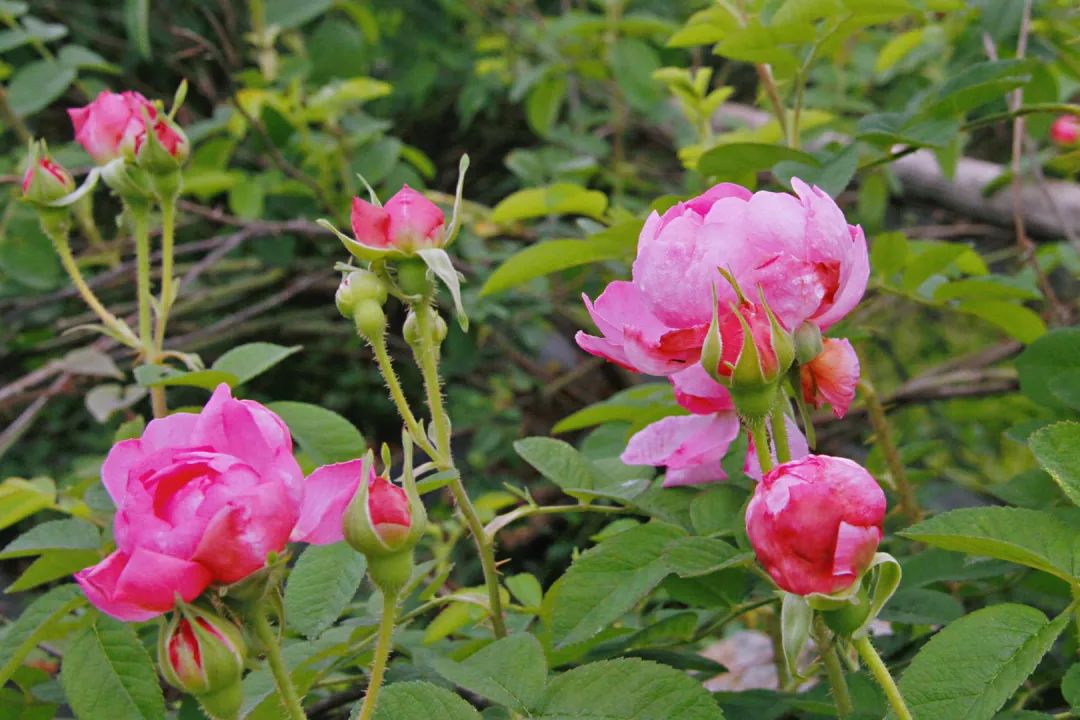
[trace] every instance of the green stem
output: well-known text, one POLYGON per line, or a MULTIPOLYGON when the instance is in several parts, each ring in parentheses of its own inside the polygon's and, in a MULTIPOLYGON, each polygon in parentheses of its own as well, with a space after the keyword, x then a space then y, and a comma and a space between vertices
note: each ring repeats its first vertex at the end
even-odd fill
POLYGON ((268 620, 266 608, 258 607, 252 617, 253 630, 265 649, 268 663, 284 707, 290 720, 307 720, 304 712, 289 672, 284 662, 277 638, 268 620))
POLYGON ((368 340, 374 353, 377 364, 396 407, 415 443, 440 467, 444 465, 438 453, 432 445, 417 420, 410 407, 394 370, 392 361, 386 348, 385 337, 379 336, 368 340))
POLYGON ((763 419, 747 424, 749 430, 754 444, 756 454, 760 467, 763 476, 771 470, 773 465, 765 423, 763 419))
POLYGON ((160 202, 162 221, 161 247, 162 251, 161 270, 161 283, 157 321, 155 330, 154 341, 156 351, 160 354, 164 345, 168 317, 173 301, 173 272, 176 195, 163 196, 160 202))
POLYGON ((383 594, 383 611, 380 621, 368 688, 359 714, 355 716, 356 720, 370 720, 373 716, 390 654, 392 649, 392 639, 397 603, 397 598, 396 594, 383 594))
POLYGON ((864 636, 854 641, 855 647, 870 671, 885 693, 888 700, 899 720, 913 720, 913 716, 907 707, 899 690, 888 669, 868 638, 864 636))
POLYGON ((815 640, 818 646, 832 692, 838 718, 845 718, 853 712, 854 708, 842 666, 834 640, 820 615, 815 618, 815 640))
POLYGON ((914 523, 921 515, 916 496, 907 476, 905 469, 881 400, 869 378, 864 375, 857 386, 863 396, 876 440, 881 449, 897 492, 899 501, 898 506, 901 513, 914 523))
POLYGON ((55 230, 49 232, 50 238, 64 268, 82 299, 87 305, 99 318, 104 326, 115 333, 127 343, 132 348, 138 349, 140 345, 138 340, 127 324, 108 311, 85 281, 71 251, 66 230, 55 230))
POLYGON ((787 404, 787 396, 782 396, 773 411, 771 419, 772 438, 776 449, 777 462, 781 464, 785 463, 791 460, 791 455, 786 424, 786 414, 783 406, 787 404))
MULTIPOLYGON (((428 403, 436 433, 436 446, 445 465, 439 469, 453 469, 450 421, 443 404, 438 366, 438 345, 435 338, 436 329, 433 322, 435 310, 425 302, 414 305, 420 339, 419 347, 412 347, 423 378, 428 403)), ((504 621, 502 604, 493 547, 484 530, 483 524, 465 489, 459 472, 453 479, 450 486, 454 498, 475 541, 489 598, 491 620, 496 638, 504 637, 507 633, 504 621)))
POLYGON ((153 362, 152 351, 152 328, 150 274, 150 250, 148 208, 143 204, 128 204, 129 212, 132 218, 132 230, 135 244, 138 318, 139 336, 144 348, 144 362, 153 362))

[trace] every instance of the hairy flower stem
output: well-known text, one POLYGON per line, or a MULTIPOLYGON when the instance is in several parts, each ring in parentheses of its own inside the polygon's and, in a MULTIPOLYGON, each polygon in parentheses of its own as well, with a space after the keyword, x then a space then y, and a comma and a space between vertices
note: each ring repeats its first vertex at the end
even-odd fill
POLYGON ((856 385, 864 398, 869 416, 877 442, 880 446, 898 495, 898 505, 900 512, 912 522, 918 521, 921 514, 915 494, 908 478, 880 398, 870 380, 865 375, 856 385))
POLYGON ((369 720, 373 717, 388 661, 392 648, 392 638, 397 607, 397 592, 383 594, 383 610, 380 620, 368 687, 361 709, 355 717, 356 720, 369 720))
POLYGON ((899 720, 913 720, 913 717, 888 669, 867 636, 854 640, 855 647, 870 671, 885 693, 888 700, 899 720))
POLYGON ((791 460, 791 455, 786 424, 786 415, 784 407, 787 403, 786 396, 781 395, 780 401, 775 406, 772 413, 771 420, 772 439, 775 446, 777 463, 782 464, 791 460))
POLYGON ((854 709, 849 690, 834 640, 820 615, 815 616, 814 635, 831 689, 838 717, 842 719, 850 715, 854 709))
POLYGON ((265 649, 268 663, 283 705, 290 720, 307 720, 304 712, 289 672, 283 658, 278 640, 268 620, 266 607, 257 607, 251 617, 254 632, 265 649))
POLYGON ((438 465, 442 465, 439 454, 433 446, 420 426, 408 403, 395 371, 385 343, 385 337, 381 336, 367 339, 372 348, 378 367, 393 401, 415 444, 422 450, 438 465))
POLYGON ((769 445, 769 441, 764 419, 753 422, 746 423, 753 441, 755 451, 760 467, 763 476, 772 469, 773 464, 769 445))
POLYGON ((177 196, 173 194, 162 198, 160 202, 162 225, 161 248, 162 252, 161 267, 161 283, 158 312, 154 338, 155 348, 159 354, 163 349, 169 312, 173 301, 173 279, 174 270, 173 266, 176 204, 177 196))
MULTIPOLYGON (((142 363, 147 364, 156 362, 160 359, 161 349, 155 342, 152 329, 152 310, 150 280, 151 271, 150 264, 149 207, 144 201, 126 203, 132 220, 132 230, 136 253, 136 284, 138 324, 142 363)), ((152 386, 150 390, 152 411, 155 418, 164 417, 168 412, 164 386, 152 386)))
MULTIPOLYGON (((438 342, 435 336, 435 309, 423 302, 413 307, 416 316, 420 339, 419 347, 412 348, 423 378, 428 403, 436 433, 436 446, 442 459, 433 457, 441 469, 450 469, 454 467, 451 448, 451 425, 443 403, 438 366, 438 342)), ((490 613, 494 634, 499 638, 505 637, 507 633, 503 616, 503 611, 493 547, 484 530, 483 524, 464 486, 461 476, 457 473, 450 485, 450 489, 475 542, 480 560, 489 599, 490 613)))

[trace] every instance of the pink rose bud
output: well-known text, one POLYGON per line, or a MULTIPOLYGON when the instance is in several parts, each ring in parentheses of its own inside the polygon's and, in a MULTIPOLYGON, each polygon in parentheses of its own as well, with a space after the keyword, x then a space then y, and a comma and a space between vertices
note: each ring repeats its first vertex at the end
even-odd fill
POLYGON ((804 400, 817 408, 829 403, 836 418, 842 418, 853 400, 860 375, 860 366, 858 358, 848 339, 823 338, 823 351, 809 362, 800 367, 801 384, 804 400))
POLYGON ((1059 146, 1068 147, 1080 143, 1080 117, 1072 115, 1063 115, 1056 118, 1052 124, 1050 130, 1050 136, 1053 142, 1059 146))
POLYGON ((22 190, 24 198, 32 202, 46 204, 57 200, 73 192, 75 188, 75 181, 67 170, 46 156, 38 156, 34 154, 22 180, 22 190))
POLYGON ((137 165, 155 174, 164 174, 175 172, 187 159, 190 153, 190 144, 185 133, 172 119, 159 115, 156 119, 152 119, 153 133, 148 133, 145 127, 135 137, 134 153, 137 165))
POLYGON ((269 554, 283 551, 299 518, 304 477, 293 455, 289 430, 278 416, 257 402, 232 398, 228 385, 221 384, 199 414, 177 413, 150 422, 140 438, 117 442, 102 465, 102 480, 117 509, 113 522, 117 550, 96 565, 76 573, 75 578, 93 604, 107 614, 125 621, 142 621, 172 609, 176 596, 189 603, 211 584, 232 585, 265 567, 269 554))
POLYGON ((350 503, 343 518, 345 539, 357 550, 369 556, 390 555, 410 548, 410 536, 413 529, 411 504, 405 490, 384 477, 372 475, 369 480, 366 492, 358 492, 350 503))
POLYGON ((103 165, 116 158, 124 156, 133 157, 138 136, 145 131, 143 113, 144 107, 152 121, 157 117, 157 111, 149 101, 138 92, 128 91, 117 93, 102 91, 90 104, 79 108, 70 108, 68 112, 75 130, 75 138, 99 165, 103 165))
POLYGON ((356 243, 367 248, 384 251, 393 249, 410 255, 417 249, 442 247, 445 240, 444 226, 445 220, 442 210, 420 193, 405 185, 381 207, 355 196, 351 216, 351 222, 356 243))
POLYGON ((242 700, 240 684, 245 662, 246 647, 240 632, 233 624, 213 614, 187 605, 170 622, 159 635, 158 660, 163 675, 169 684, 182 691, 196 696, 215 717, 237 717, 242 700))
POLYGON ((886 508, 885 494, 871 475, 859 465, 847 459, 818 455, 810 455, 773 468, 758 484, 746 512, 746 530, 758 560, 781 589, 799 595, 836 593, 851 587, 871 563, 882 536, 882 523, 886 508))

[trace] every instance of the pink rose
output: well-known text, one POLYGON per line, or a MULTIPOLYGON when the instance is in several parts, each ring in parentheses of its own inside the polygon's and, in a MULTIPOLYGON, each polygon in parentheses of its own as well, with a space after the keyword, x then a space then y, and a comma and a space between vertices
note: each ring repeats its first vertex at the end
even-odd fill
POLYGON ((408 253, 418 249, 441 247, 445 239, 444 230, 445 219, 442 210, 420 193, 405 185, 381 207, 365 201, 358 197, 354 197, 351 218, 352 227, 356 243, 367 248, 383 251, 388 250, 398 250, 408 253))
POLYGON ((75 138, 100 166, 118 157, 134 154, 139 135, 146 131, 142 112, 144 108, 152 120, 158 116, 152 104, 138 92, 128 91, 117 93, 102 91, 90 104, 79 108, 70 108, 68 112, 75 130, 75 138))
POLYGON ((757 486, 746 511, 746 530, 758 560, 781 589, 799 595, 835 593, 849 588, 869 566, 882 537, 882 523, 886 508, 885 494, 871 475, 858 464, 846 459, 827 456, 811 455, 804 458, 780 465, 767 474, 757 486))
POLYGON ((667 468, 663 487, 700 484, 720 481, 727 477, 720 464, 730 445, 739 433, 739 421, 733 410, 714 414, 667 417, 651 424, 632 436, 620 458, 625 464, 661 466, 667 468))
POLYGON ((1074 145, 1080 142, 1080 118, 1072 115, 1063 115, 1056 118, 1052 124, 1050 130, 1050 136, 1052 141, 1057 145, 1066 147, 1074 145))
POLYGON ((294 458, 289 430, 279 417, 255 401, 233 399, 227 384, 219 386, 200 414, 180 413, 152 421, 140 438, 118 442, 109 453, 102 467, 102 480, 117 508, 113 528, 117 549, 102 562, 75 575, 90 601, 104 612, 124 621, 145 620, 172 608, 177 594, 188 603, 212 583, 233 584, 263 567, 269 553, 283 550, 299 517, 303 475, 294 458))
POLYGON ((831 404, 834 416, 842 419, 853 400, 860 375, 860 366, 858 358, 848 339, 823 338, 823 350, 808 363, 800 367, 801 384, 804 400, 819 409, 826 403, 831 404))
POLYGON ((717 268, 726 269, 753 298, 760 286, 767 302, 785 328, 796 328, 807 319, 824 329, 841 320, 857 303, 864 293, 870 269, 865 239, 860 227, 848 225, 840 209, 826 193, 793 178, 796 195, 767 192, 752 193, 734 184, 719 184, 698 197, 648 218, 640 234, 631 282, 613 282, 589 309, 602 337, 577 334, 577 343, 586 351, 647 374, 671 375, 696 361, 713 313, 714 288, 724 313, 738 298, 717 268))
POLYGON ((677 403, 694 414, 706 414, 734 410, 734 404, 727 389, 712 379, 699 362, 668 377, 673 387, 675 399, 677 403))

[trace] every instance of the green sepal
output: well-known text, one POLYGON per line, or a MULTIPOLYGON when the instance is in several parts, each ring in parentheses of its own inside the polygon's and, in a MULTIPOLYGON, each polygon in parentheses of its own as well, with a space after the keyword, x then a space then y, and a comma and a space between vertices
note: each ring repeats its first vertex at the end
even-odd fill
POLYGON ((801 677, 798 668, 798 660, 809 638, 813 619, 813 611, 806 599, 801 596, 790 593, 784 592, 782 597, 781 614, 781 632, 782 644, 785 660, 790 676, 794 678, 801 677))
POLYGON ((414 557, 414 551, 412 547, 392 554, 379 556, 368 556, 367 573, 372 582, 384 596, 395 597, 410 580, 415 566, 414 557))
POLYGON ((828 625, 839 635, 856 639, 865 636, 869 626, 895 592, 900 582, 902 574, 900 563, 890 553, 878 552, 861 576, 846 589, 832 594, 815 593, 805 597, 811 607, 821 612, 828 625))
POLYGON ((469 320, 463 306, 461 291, 461 283, 462 277, 454 267, 447 252, 441 248, 422 248, 416 252, 434 275, 438 277, 447 287, 451 295, 455 309, 455 315, 462 330, 468 332, 469 320))

